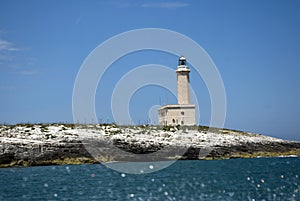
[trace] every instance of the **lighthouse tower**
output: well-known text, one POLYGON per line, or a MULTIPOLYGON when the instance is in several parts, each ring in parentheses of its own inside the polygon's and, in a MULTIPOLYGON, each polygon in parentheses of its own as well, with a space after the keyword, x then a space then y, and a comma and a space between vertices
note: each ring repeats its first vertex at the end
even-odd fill
POLYGON ((178 103, 179 105, 186 104, 190 104, 190 81, 189 76, 190 70, 187 66, 185 57, 181 56, 178 61, 178 64, 176 72, 177 74, 177 81, 178 99, 178 103))
POLYGON ((195 105, 190 103, 190 80, 189 76, 190 70, 186 64, 186 60, 185 57, 181 56, 178 61, 178 65, 176 70, 177 78, 177 94, 178 104, 171 104, 163 106, 158 109, 159 125, 171 125, 173 126, 178 125, 184 125, 189 126, 196 125, 195 109, 195 105))

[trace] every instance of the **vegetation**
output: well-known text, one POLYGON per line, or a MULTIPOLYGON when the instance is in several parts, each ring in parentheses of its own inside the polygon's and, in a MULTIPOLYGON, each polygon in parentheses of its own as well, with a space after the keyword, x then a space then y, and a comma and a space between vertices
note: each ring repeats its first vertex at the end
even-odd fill
POLYGON ((24 160, 15 160, 5 164, 0 164, 0 168, 11 167, 19 167, 38 166, 57 165, 66 165, 85 164, 95 164, 99 163, 98 161, 92 158, 82 157, 75 157, 73 158, 62 158, 58 159, 48 160, 43 161, 43 160, 38 161, 24 160))
POLYGON ((249 153, 245 152, 238 152, 230 155, 226 155, 221 158, 251 158, 268 157, 272 157, 289 156, 300 156, 300 149, 295 149, 290 151, 284 152, 271 152, 264 151, 266 152, 261 151, 249 153))
MULTIPOLYGON (((178 127, 172 126, 163 126, 162 130, 165 131, 170 131, 175 132, 175 129, 174 128, 178 129, 176 128, 178 127)), ((180 127, 180 126, 179 125, 179 127, 180 127)))
MULTIPOLYGON (((2 150, 12 150, 20 148, 16 159, 16 152, 12 151, 8 154, 1 155, 0 167, 23 166, 43 165, 66 164, 74 164, 97 163, 95 159, 83 154, 81 140, 78 136, 77 132, 68 132, 68 130, 77 128, 88 129, 93 133, 103 134, 103 130, 106 132, 105 139, 113 138, 112 144, 117 145, 129 152, 134 150, 138 153, 144 153, 150 150, 155 152, 165 145, 164 142, 171 142, 181 147, 183 143, 176 143, 181 141, 185 142, 186 139, 192 140, 194 144, 189 154, 182 157, 175 155, 176 159, 199 159, 199 150, 201 146, 214 146, 212 151, 210 150, 204 158, 200 158, 205 160, 216 159, 243 158, 272 157, 295 155, 300 156, 300 144, 295 142, 293 145, 291 142, 274 141, 269 143, 268 138, 262 144, 258 135, 236 130, 227 129, 204 126, 179 126, 133 125, 99 124, 69 124, 65 123, 47 124, 35 124, 23 123, 25 124, 7 125, 0 126, 0 135, 7 137, 36 140, 41 144, 38 148, 29 143, 28 148, 26 143, 21 144, 19 148, 17 145, 18 141, 14 144, 6 143, 7 147, 2 150), (33 158, 29 159, 23 156, 23 147, 25 152, 32 153, 33 158), (247 142, 248 136, 257 137, 258 141, 253 141, 251 137, 247 142), (232 137, 239 145, 230 144, 232 137), (56 148, 52 150, 56 142, 62 143, 56 148), (39 156, 34 159, 36 153, 42 155, 43 159, 39 156), (44 142, 46 143, 49 149, 44 149, 44 142), (156 135, 158 138, 152 138, 151 134, 156 135), (149 135, 149 141, 145 140, 148 136, 143 135, 149 135), (214 136, 218 144, 214 143, 214 136), (74 148, 75 152, 68 152, 74 148), (174 133, 178 130, 182 131, 178 133, 174 133), (186 135, 190 130, 194 131, 186 135), (214 133, 221 133, 219 136, 214 133), (96 131, 101 129, 101 133, 96 131), (54 140, 46 140, 44 139, 56 139, 54 140), (210 135, 210 131, 214 134, 210 135), (51 152, 49 157, 47 154, 51 152), (112 135, 122 134, 117 136, 112 135), (55 154, 51 153, 54 150, 55 154), (58 131, 58 133, 53 132, 58 131)), ((103 162, 115 161, 120 156, 114 156, 109 154, 99 155, 97 159, 103 162)))

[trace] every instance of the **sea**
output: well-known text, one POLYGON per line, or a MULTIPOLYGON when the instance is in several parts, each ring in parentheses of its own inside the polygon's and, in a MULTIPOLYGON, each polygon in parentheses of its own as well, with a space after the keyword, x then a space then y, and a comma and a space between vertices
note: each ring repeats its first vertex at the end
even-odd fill
POLYGON ((181 201, 185 200, 208 201, 259 201, 300 201, 300 157, 283 157, 277 158, 235 159, 206 161, 198 160, 185 160, 178 161, 167 167, 161 170, 146 174, 132 174, 119 172, 111 169, 104 165, 99 164, 47 166, 16 168, 4 168, 0 169, 0 200, 77 200, 114 201, 135 200, 172 200, 181 201))

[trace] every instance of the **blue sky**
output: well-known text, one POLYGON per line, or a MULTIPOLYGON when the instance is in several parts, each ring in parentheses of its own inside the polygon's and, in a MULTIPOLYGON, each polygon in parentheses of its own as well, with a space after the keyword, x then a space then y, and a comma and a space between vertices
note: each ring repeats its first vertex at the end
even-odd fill
MULTIPOLYGON (((0 123, 73 122, 72 113, 72 92, 76 76, 83 61, 94 48, 109 38, 126 31, 144 28, 160 28, 172 30, 183 34, 191 38, 203 47, 213 59, 223 79, 227 97, 227 114, 225 127, 270 135, 287 139, 300 140, 300 36, 300 2, 296 0, 285 0, 223 1, 219 0, 201 1, 74 1, 27 1, 1 0, 0 8, 0 123)), ((157 63, 176 69, 177 57, 166 53, 154 51, 142 51, 127 56, 115 62, 106 73, 99 85, 96 95, 96 105, 98 120, 102 122, 113 121, 110 109, 110 97, 114 86, 122 75, 138 65, 157 63)), ((166 102, 174 103, 177 99, 169 92, 153 85, 141 89, 132 97, 130 111, 135 123, 143 123, 148 121, 148 110, 153 105, 166 102)), ((205 85, 199 76, 191 72, 191 84, 197 95, 201 112, 201 124, 209 126, 210 112, 210 99, 205 85)))

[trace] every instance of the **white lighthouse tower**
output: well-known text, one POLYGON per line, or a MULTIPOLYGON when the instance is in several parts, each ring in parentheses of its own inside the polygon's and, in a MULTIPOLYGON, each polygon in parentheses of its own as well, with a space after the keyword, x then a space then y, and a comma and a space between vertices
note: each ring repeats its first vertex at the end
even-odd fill
POLYGON ((189 76, 190 70, 187 66, 186 64, 186 60, 182 55, 179 59, 177 69, 176 71, 177 75, 177 81, 178 99, 178 103, 179 105, 186 104, 190 104, 190 83, 189 76))
POLYGON ((186 64, 186 60, 185 57, 181 56, 178 61, 178 64, 176 72, 177 76, 177 94, 178 104, 167 105, 163 106, 158 109, 159 124, 162 125, 188 125, 186 126, 196 125, 195 109, 195 105, 190 103, 190 80, 189 76, 190 70, 186 64))

